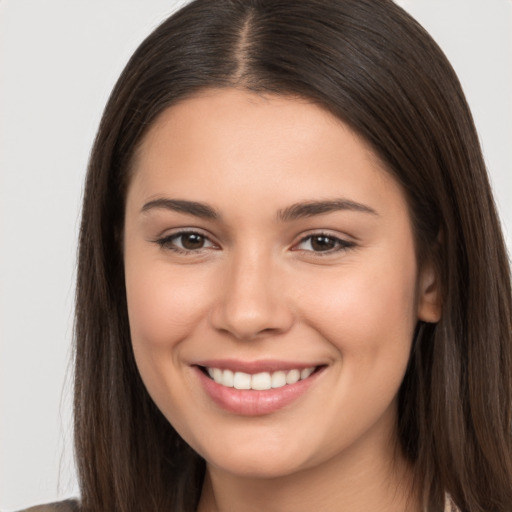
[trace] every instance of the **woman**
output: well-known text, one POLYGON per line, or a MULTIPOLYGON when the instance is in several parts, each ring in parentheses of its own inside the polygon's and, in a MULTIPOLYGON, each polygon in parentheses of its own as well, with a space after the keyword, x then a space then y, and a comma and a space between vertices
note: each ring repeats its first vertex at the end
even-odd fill
POLYGON ((437 511, 456 507, 463 511, 506 511, 512 507, 511 412, 511 299, 509 265, 472 119, 455 74, 437 46, 417 24, 391 1, 342 0, 197 0, 171 17, 141 44, 124 71, 107 105, 91 158, 85 193, 79 255, 76 333, 75 433, 82 510, 344 510, 437 511))

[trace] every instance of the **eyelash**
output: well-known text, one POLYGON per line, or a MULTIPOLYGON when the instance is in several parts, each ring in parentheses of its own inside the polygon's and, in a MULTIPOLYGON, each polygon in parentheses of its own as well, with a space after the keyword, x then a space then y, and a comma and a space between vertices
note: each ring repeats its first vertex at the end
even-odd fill
MULTIPOLYGON (((153 241, 163 249, 170 250, 178 254, 189 255, 198 254, 205 250, 216 246, 208 237, 200 232, 191 230, 192 231, 181 231, 153 241), (202 247, 195 249, 186 249, 175 245, 175 241, 186 235, 196 235, 200 237, 211 244, 209 247, 202 247)), ((357 245, 354 242, 348 241, 324 232, 316 232, 303 237, 291 250, 297 251, 301 251, 315 254, 317 256, 326 256, 353 248, 357 245), (297 247, 308 241, 311 245, 312 240, 321 238, 328 239, 334 243, 336 247, 323 251, 316 251, 309 249, 299 249, 297 247)))
POLYGON ((299 246, 308 241, 309 241, 310 246, 314 238, 318 239, 323 238, 328 239, 334 243, 335 247, 324 251, 318 251, 294 248, 291 250, 300 251, 304 251, 309 253, 313 253, 317 256, 326 256, 343 251, 345 251, 355 247, 356 244, 353 242, 345 240, 328 233, 320 232, 315 233, 303 237, 295 247, 299 246))
POLYGON ((175 241, 187 235, 195 235, 201 237, 205 242, 208 241, 213 248, 216 245, 212 243, 208 237, 200 232, 192 230, 188 231, 184 230, 173 234, 156 240, 154 241, 163 249, 170 250, 178 254, 182 254, 187 255, 197 254, 201 252, 205 249, 207 249, 210 247, 202 247, 195 250, 193 249, 186 249, 175 245, 175 241))

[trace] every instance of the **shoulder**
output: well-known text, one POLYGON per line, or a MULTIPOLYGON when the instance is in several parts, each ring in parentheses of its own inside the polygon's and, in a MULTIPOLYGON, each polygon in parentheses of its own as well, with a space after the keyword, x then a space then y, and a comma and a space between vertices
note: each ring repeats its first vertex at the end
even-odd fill
POLYGON ((25 509, 18 512, 80 512, 79 502, 76 500, 72 500, 68 500, 36 506, 25 509))

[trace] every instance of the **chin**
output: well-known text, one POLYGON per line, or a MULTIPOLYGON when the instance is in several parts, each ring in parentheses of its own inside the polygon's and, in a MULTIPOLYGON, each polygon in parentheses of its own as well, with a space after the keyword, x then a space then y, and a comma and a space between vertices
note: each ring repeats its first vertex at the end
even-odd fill
POLYGON ((246 458, 231 457, 220 461, 207 461, 207 463, 227 473, 245 478, 262 479, 269 479, 285 477, 304 469, 296 459, 292 461, 284 460, 280 457, 272 458, 254 458, 250 460, 246 458))
POLYGON ((250 444, 242 443, 223 445, 219 443, 212 450, 197 450, 208 464, 230 474, 242 477, 264 479, 283 477, 305 469, 313 464, 307 456, 307 450, 299 444, 293 443, 294 446, 287 446, 283 441, 273 444, 267 440, 263 447, 260 442, 254 442, 250 444))

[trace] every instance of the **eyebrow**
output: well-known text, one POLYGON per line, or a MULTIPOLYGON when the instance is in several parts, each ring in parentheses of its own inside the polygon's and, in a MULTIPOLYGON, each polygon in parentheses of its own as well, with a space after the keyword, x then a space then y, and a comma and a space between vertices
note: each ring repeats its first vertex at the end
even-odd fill
POLYGON ((325 214, 337 211, 354 211, 378 216, 377 211, 370 207, 364 204, 345 199, 335 199, 331 200, 300 202, 279 211, 277 215, 278 221, 287 222, 301 218, 325 214))
MULTIPOLYGON (((278 211, 276 217, 279 222, 288 222, 302 218, 325 214, 337 211, 354 211, 374 215, 379 215, 376 211, 370 207, 361 203, 345 199, 300 202, 293 204, 286 208, 278 211)), ((165 209, 195 216, 204 219, 217 220, 221 218, 220 213, 213 207, 205 203, 179 199, 159 198, 145 203, 141 211, 146 212, 153 209, 165 209)))
POLYGON ((146 212, 152 209, 164 209, 192 215, 200 218, 216 220, 220 218, 220 214, 212 207, 205 203, 178 199, 163 198, 159 198, 144 204, 141 211, 146 212))

